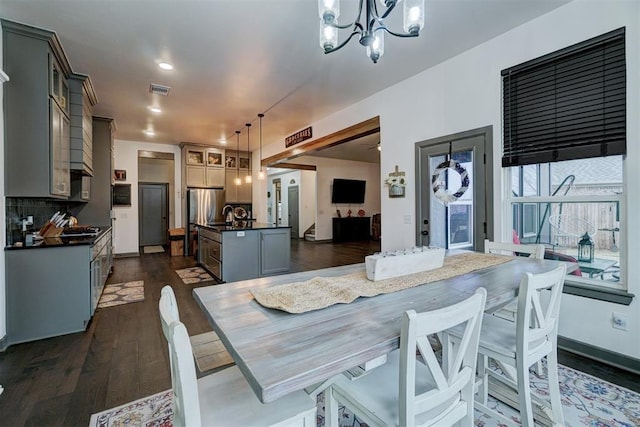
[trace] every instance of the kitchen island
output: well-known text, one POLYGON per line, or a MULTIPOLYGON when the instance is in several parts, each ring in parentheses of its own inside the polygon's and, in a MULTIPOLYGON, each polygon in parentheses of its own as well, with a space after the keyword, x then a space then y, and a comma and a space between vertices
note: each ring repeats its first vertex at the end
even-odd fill
POLYGON ((290 268, 290 246, 291 230, 289 226, 276 226, 269 224, 252 221, 236 221, 230 225, 220 224, 195 224, 198 234, 198 248, 197 259, 199 264, 220 281, 227 282, 250 279, 289 272, 290 268))

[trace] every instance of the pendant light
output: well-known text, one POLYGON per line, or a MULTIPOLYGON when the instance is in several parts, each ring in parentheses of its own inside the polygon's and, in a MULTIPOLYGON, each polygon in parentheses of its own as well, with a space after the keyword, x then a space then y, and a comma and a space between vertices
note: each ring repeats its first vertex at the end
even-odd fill
POLYGON ((260 157, 259 155, 260 163, 260 170, 258 176, 260 180, 264 180, 265 176, 262 165, 262 119, 264 116, 263 112, 258 114, 259 119, 260 131, 260 157))
POLYGON ((237 136, 237 142, 236 163, 236 177, 234 181, 237 186, 241 185, 242 181, 239 176, 239 145, 240 133, 241 133, 239 130, 235 132, 237 136))
POLYGON ((249 166, 248 164, 249 169, 248 173, 245 177, 245 183, 250 184, 252 183, 251 167, 251 163, 250 142, 249 138, 251 123, 246 123, 247 131, 247 148, 248 160, 249 166))

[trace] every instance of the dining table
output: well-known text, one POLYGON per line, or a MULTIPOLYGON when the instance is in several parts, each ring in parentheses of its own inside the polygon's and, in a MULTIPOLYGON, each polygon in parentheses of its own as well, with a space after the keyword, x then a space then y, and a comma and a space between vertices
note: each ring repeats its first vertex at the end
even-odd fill
POLYGON ((337 277, 365 270, 365 264, 357 264, 300 272, 195 288, 192 295, 260 401, 268 403, 294 391, 311 389, 328 381, 335 376, 378 359, 399 348, 402 314, 408 310, 423 312, 441 308, 461 301, 472 295, 481 286, 488 292, 485 309, 488 313, 498 309, 516 298, 521 278, 525 272, 540 273, 549 271, 557 267, 562 261, 546 260, 515 256, 507 262, 446 279, 395 292, 369 297, 361 297, 347 304, 337 304, 321 309, 295 314, 262 306, 254 297, 251 291, 322 277, 337 277))

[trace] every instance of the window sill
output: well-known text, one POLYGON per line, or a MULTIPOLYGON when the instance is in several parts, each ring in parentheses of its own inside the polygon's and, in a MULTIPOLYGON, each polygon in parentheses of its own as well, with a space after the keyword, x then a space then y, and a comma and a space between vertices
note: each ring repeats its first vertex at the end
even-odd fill
POLYGON ((574 282, 567 280, 563 289, 563 293, 577 296, 609 302, 624 305, 630 305, 635 295, 622 290, 610 288, 583 283, 574 282))

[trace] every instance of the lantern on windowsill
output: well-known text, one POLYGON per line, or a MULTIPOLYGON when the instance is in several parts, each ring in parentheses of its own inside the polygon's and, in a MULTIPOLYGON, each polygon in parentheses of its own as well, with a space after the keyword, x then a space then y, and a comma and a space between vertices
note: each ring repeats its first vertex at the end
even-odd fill
POLYGON ((578 244, 578 262, 587 262, 591 263, 594 259, 594 243, 587 232, 582 237, 578 244))

